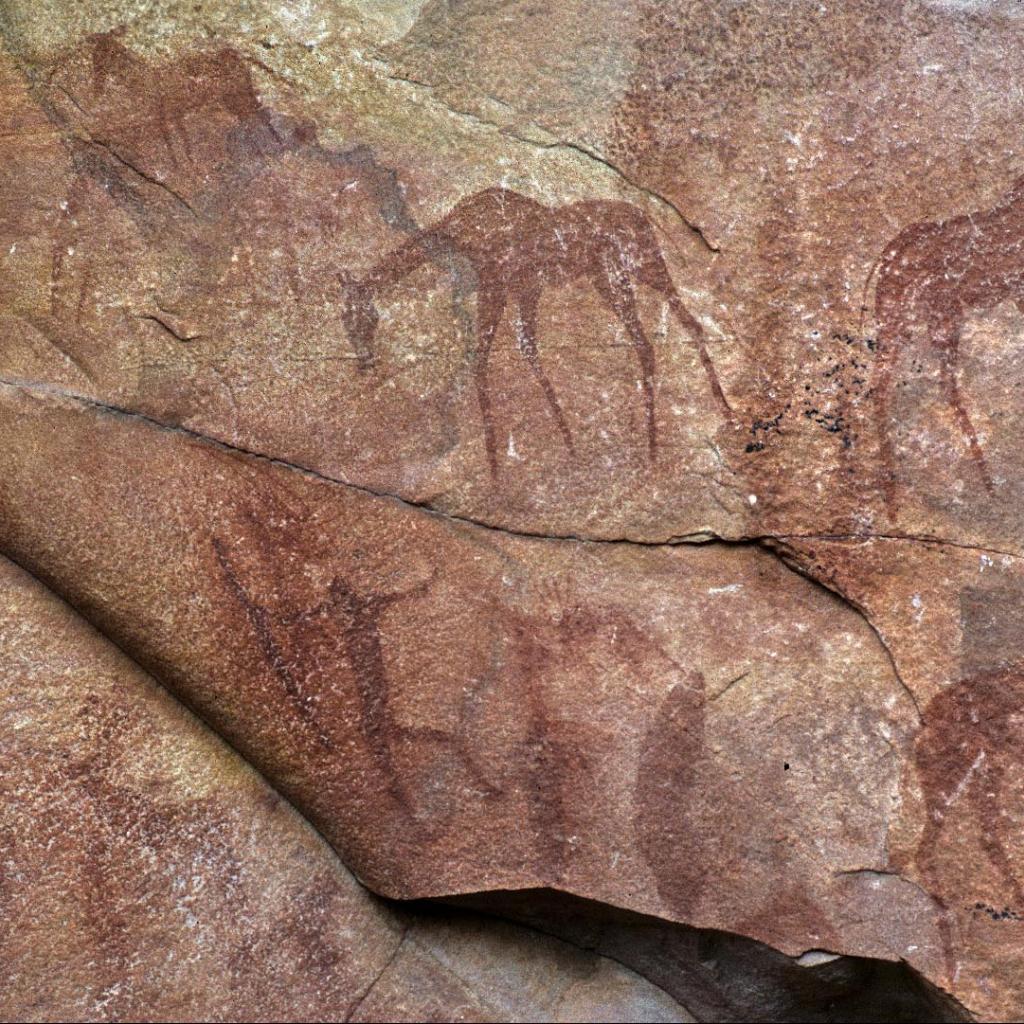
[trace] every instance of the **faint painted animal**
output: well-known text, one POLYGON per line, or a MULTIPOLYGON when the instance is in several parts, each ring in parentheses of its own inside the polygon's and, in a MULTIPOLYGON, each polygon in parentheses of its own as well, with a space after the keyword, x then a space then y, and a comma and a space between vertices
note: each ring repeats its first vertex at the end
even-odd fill
POLYGON ((990 494, 994 489, 991 472, 957 379, 959 348, 964 325, 972 313, 989 310, 1009 299, 1024 313, 1024 176, 1016 181, 997 205, 988 210, 968 213, 941 221, 927 221, 910 225, 887 244, 865 283, 865 300, 872 278, 877 274, 873 315, 878 329, 874 387, 876 424, 884 473, 883 490, 890 513, 897 511, 896 470, 891 403, 897 365, 915 330, 923 331, 929 348, 938 355, 943 390, 982 482, 990 494))

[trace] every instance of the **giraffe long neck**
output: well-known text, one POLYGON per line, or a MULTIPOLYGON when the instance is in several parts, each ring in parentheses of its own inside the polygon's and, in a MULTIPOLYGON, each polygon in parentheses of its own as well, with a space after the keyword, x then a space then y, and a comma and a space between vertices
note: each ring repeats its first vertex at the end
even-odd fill
POLYGON ((432 230, 425 230, 412 237, 384 257, 369 270, 360 281, 360 286, 368 296, 373 297, 412 273, 425 263, 438 258, 451 250, 451 243, 432 230))

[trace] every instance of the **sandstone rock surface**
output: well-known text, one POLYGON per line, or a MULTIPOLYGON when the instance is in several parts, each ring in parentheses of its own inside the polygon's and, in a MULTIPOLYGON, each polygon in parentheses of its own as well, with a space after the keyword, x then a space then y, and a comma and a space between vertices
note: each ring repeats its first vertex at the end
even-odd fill
POLYGON ((15 1019, 1018 1019, 1024 1007, 1024 764, 1018 742, 1024 694, 1021 402, 1024 373, 1024 162, 1020 141, 1024 9, 1011 1, 857 0, 834 7, 817 3, 347 0, 57 4, 0 0, 0 506, 3 805, 0 809, 5 1015, 15 1019))

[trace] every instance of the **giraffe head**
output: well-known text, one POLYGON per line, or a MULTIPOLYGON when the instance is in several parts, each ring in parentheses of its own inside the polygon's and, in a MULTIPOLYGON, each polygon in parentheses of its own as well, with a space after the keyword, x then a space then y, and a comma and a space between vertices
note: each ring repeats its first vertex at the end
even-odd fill
POLYGON ((345 271, 341 271, 336 275, 341 286, 341 304, 342 320, 356 355, 358 368, 362 371, 370 369, 374 363, 373 344, 379 318, 369 290, 345 271))

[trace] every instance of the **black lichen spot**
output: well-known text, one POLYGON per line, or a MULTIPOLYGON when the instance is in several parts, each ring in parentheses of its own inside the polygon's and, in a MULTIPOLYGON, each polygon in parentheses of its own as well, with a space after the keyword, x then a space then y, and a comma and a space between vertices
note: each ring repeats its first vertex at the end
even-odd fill
POLYGON ((780 425, 782 419, 791 407, 791 403, 787 403, 785 407, 774 417, 767 419, 759 419, 754 421, 750 429, 753 440, 746 445, 745 450, 748 453, 763 451, 767 445, 767 438, 770 433, 781 434, 780 425))
POLYGON ((972 909, 975 913, 982 913, 988 916, 992 921, 1019 921, 1024 920, 1024 915, 1017 912, 1006 906, 1001 911, 991 906, 979 901, 975 903, 972 909))

